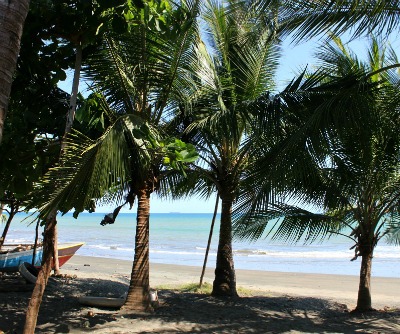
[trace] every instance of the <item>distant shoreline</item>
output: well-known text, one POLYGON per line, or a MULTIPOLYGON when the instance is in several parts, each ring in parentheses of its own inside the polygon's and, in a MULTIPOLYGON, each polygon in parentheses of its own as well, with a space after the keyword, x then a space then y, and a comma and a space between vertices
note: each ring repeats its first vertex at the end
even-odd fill
MULTIPOLYGON (((274 272, 251 270, 241 270, 236 270, 237 285, 261 294, 283 294, 322 298, 346 304, 351 308, 355 306, 358 288, 358 277, 350 275, 320 274, 314 274, 283 272, 274 272)), ((108 276, 128 284, 130 277, 132 265, 131 261, 97 257, 83 256, 75 256, 62 267, 62 271, 69 274, 75 274, 79 277, 89 277, 101 279, 108 276)), ((163 286, 177 286, 189 283, 198 283, 202 267, 166 264, 150 263, 150 283, 152 287, 163 286)), ((372 295, 373 307, 382 308, 386 306, 395 307, 400 307, 400 278, 372 277, 372 295)), ((204 281, 212 283, 214 278, 213 269, 211 265, 206 271, 204 281)))
MULTIPOLYGON (((318 241, 313 244, 305 244, 301 242, 294 245, 283 242, 275 242, 262 238, 253 242, 234 240, 232 244, 235 269, 285 272, 294 272, 351 275, 358 276, 360 268, 360 261, 353 262, 349 261, 354 255, 354 251, 349 248, 353 245, 346 237, 338 236, 328 240, 318 241)), ((156 263, 202 266, 210 230, 211 214, 180 213, 176 214, 168 214, 153 214, 150 226, 150 261, 156 263)), ((59 243, 77 242, 86 242, 76 255, 110 258, 116 258, 129 261, 133 259, 136 221, 136 216, 131 213, 122 213, 114 224, 103 226, 99 224, 104 215, 99 213, 94 214, 84 213, 77 220, 73 219, 71 214, 58 217, 59 237, 59 243)), ((373 276, 399 278, 400 274, 400 254, 397 247, 380 242, 375 250, 372 271, 373 276)), ((21 215, 10 227, 6 242, 16 244, 33 242, 35 233, 35 223, 27 226, 26 221, 21 221, 26 215, 21 215)), ((219 226, 215 226, 208 262, 210 267, 215 265, 218 246, 218 236, 219 226)))

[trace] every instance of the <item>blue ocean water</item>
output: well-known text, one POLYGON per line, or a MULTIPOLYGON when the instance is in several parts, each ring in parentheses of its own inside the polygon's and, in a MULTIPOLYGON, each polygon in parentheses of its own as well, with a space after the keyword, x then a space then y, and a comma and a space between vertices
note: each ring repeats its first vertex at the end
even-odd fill
MULTIPOLYGON (((298 244, 294 245, 263 239, 253 242, 235 241, 233 245, 235 268, 270 271, 358 275, 360 266, 360 259, 350 262, 355 252, 349 249, 353 245, 349 239, 341 236, 337 236, 323 242, 309 245, 298 244)), ((150 219, 150 262, 159 263, 202 266, 212 218, 212 214, 160 213, 152 213, 150 219)), ((133 260, 134 256, 134 249, 136 214, 132 213, 120 213, 115 223, 111 225, 100 226, 104 213, 83 213, 75 220, 70 213, 58 217, 59 235, 59 242, 85 242, 84 246, 77 252, 78 255, 133 260)), ((372 268, 372 276, 391 277, 400 277, 400 248, 386 244, 382 239, 375 250, 372 268)), ((26 226, 32 219, 25 219, 28 215, 21 213, 16 216, 10 228, 6 241, 8 243, 19 243, 34 242, 34 224, 26 226)), ((208 262, 208 267, 215 267, 216 254, 218 239, 218 218, 217 216, 208 262)))

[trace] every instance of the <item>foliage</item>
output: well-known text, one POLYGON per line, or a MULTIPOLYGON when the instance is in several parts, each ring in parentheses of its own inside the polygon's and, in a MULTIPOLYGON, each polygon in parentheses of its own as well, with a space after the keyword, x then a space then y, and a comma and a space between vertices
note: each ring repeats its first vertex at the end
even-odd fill
POLYGON ((74 46, 67 43, 68 39, 75 40, 73 36, 81 35, 86 16, 81 13, 91 13, 89 2, 85 1, 36 1, 31 4, 22 39, 16 74, 13 84, 5 136, 1 149, 3 158, 0 162, 0 194, 5 191, 18 199, 24 199, 33 188, 33 184, 58 160, 61 139, 65 125, 65 115, 68 109, 68 102, 69 96, 57 87, 58 82, 66 79, 66 70, 73 64, 74 46), (77 8, 81 11, 79 15, 75 14, 77 8))
POLYGON ((371 233, 376 243, 386 232, 384 225, 398 224, 397 208, 400 198, 396 187, 399 181, 399 141, 394 120, 398 120, 398 73, 392 70, 393 50, 382 47, 372 39, 368 62, 362 62, 336 39, 336 44, 326 45, 319 53, 322 69, 301 82, 302 76, 277 98, 286 113, 280 142, 272 149, 267 151, 263 141, 265 156, 255 161, 257 165, 251 189, 246 191, 243 202, 238 204, 236 232, 240 237, 259 238, 264 232, 268 221, 278 219, 279 228, 274 230, 275 238, 293 241, 314 241, 320 237, 329 236, 331 232, 340 233, 343 228, 351 228, 351 236, 357 244, 365 233, 371 233), (263 204, 270 209, 264 211, 265 219, 259 219, 246 209, 254 200, 254 196, 269 198, 272 189, 278 190, 280 197, 275 194, 273 202, 263 204), (326 213, 318 214, 281 202, 286 198, 295 203, 305 203, 326 213), (264 186, 259 186, 259 173, 265 176, 264 186), (308 233, 304 240, 300 238, 308 233))
MULTIPOLYGON (((289 0, 291 1, 280 1, 279 17, 280 29, 284 32, 292 34, 296 41, 301 41, 311 37, 320 36, 325 33, 332 32, 336 35, 340 35, 347 31, 355 38, 373 33, 382 35, 386 37, 393 32, 397 31, 399 27, 400 2, 383 0, 371 1, 343 0, 337 1, 330 0, 310 1, 289 0)), ((256 4, 260 10, 277 1, 271 0, 258 0, 256 4)))
MULTIPOLYGON (((182 292, 187 293, 192 293, 210 295, 212 291, 212 284, 205 281, 200 289, 198 283, 194 283, 186 284, 180 286, 168 285, 160 285, 155 288, 158 290, 173 290, 182 292)), ((253 296, 255 292, 251 290, 246 288, 240 287, 237 288, 238 292, 240 296, 253 296)))
MULTIPOLYGON (((22 40, 22 47, 13 86, 3 140, 0 150, 0 191, 2 195, 6 190, 20 200, 27 197, 28 192, 32 190, 34 182, 57 160, 59 151, 59 142, 64 126, 63 121, 65 112, 68 108, 66 103, 68 95, 56 87, 57 75, 52 72, 54 64, 45 57, 32 56, 31 50, 27 45, 30 36, 24 34, 22 40)), ((30 41, 33 50, 38 50, 38 45, 30 41)))
POLYGON ((251 3, 223 1, 206 1, 203 17, 206 41, 196 45, 196 62, 197 90, 187 92, 192 94, 188 99, 193 101, 189 110, 182 108, 173 123, 177 132, 187 128, 181 137, 195 144, 201 157, 188 171, 189 179, 170 172, 162 187, 163 194, 178 197, 196 194, 206 198, 215 193, 222 199, 219 242, 218 246, 213 295, 230 296, 237 295, 232 253, 231 220, 231 207, 236 200, 252 156, 253 147, 246 137, 252 130, 250 125, 253 115, 248 107, 269 89, 273 88, 273 78, 276 67, 279 50, 273 23, 273 15, 258 15, 251 3))
POLYGON ((83 132, 89 137, 94 139, 100 137, 104 132, 107 127, 110 126, 110 120, 108 114, 108 109, 106 103, 102 94, 97 92, 92 92, 87 98, 83 99, 82 97, 80 98, 81 102, 78 107, 75 114, 74 127, 77 131, 83 132))
MULTIPOLYGON (((132 179, 132 175, 141 175, 145 172, 155 155, 160 157, 160 161, 164 160, 165 166, 178 169, 184 172, 184 164, 197 159, 197 153, 192 145, 187 145, 178 140, 169 139, 167 144, 158 139, 157 132, 137 117, 128 115, 119 117, 117 121, 113 123, 99 139, 93 140, 76 131, 69 136, 65 151, 59 166, 50 169, 43 179, 34 196, 40 200, 33 200, 31 206, 35 207, 37 203, 41 203, 40 212, 43 217, 56 205, 63 214, 75 208, 75 217, 84 210, 95 211, 95 199, 100 199, 113 189, 118 189, 119 196, 132 179)), ((122 201, 121 196, 116 201, 122 201)))
POLYGON ((277 66, 278 46, 273 38, 274 34, 267 16, 257 19, 251 5, 230 4, 208 1, 203 16, 207 41, 198 44, 196 51, 197 62, 196 73, 198 77, 197 90, 189 92, 189 99, 193 101, 189 110, 181 112, 172 124, 178 134, 183 132, 182 138, 196 144, 201 157, 190 171, 192 178, 179 180, 175 175, 168 180, 169 185, 165 185, 164 193, 168 193, 169 186, 174 189, 172 195, 177 197, 198 194, 207 198, 216 190, 220 191, 223 178, 233 187, 240 187, 240 178, 244 175, 249 157, 249 146, 245 144, 249 121, 252 116, 249 112, 248 104, 255 100, 266 91, 273 88, 273 75, 277 66), (210 44, 210 51, 204 46, 210 44), (229 174, 229 181, 224 173, 229 174))
MULTIPOLYGON (((108 21, 110 15, 121 16, 128 5, 131 11, 138 11, 135 6, 124 1, 117 2, 68 0, 64 1, 53 1, 41 0, 32 3, 23 34, 16 76, 14 80, 9 110, 1 156, 6 158, 0 160, 0 194, 6 190, 18 198, 25 198, 32 189, 34 183, 57 161, 64 128, 69 96, 57 87, 58 82, 66 79, 66 70, 73 66, 75 53, 73 49, 76 44, 93 45, 85 49, 85 58, 92 52, 100 37, 98 28, 108 21)), ((96 99, 92 95, 87 99, 80 98, 82 105, 78 114, 79 122, 75 124, 87 135, 97 137, 101 135, 107 125, 107 117, 90 112, 98 107, 96 99)), ((153 2, 146 7, 157 6, 153 2)))
POLYGON ((189 292, 194 293, 205 294, 210 295, 212 290, 212 284, 206 282, 205 281, 200 289, 199 286, 199 285, 195 283, 188 284, 184 285, 177 289, 183 292, 189 292))
POLYGON ((387 239, 388 243, 394 244, 398 246, 400 245, 400 224, 393 223, 389 225, 387 231, 387 239))
MULTIPOLYGON (((179 34, 172 39, 165 33, 147 29, 146 23, 134 25, 124 34, 117 34, 110 29, 105 35, 103 42, 87 60, 87 65, 84 69, 87 78, 93 82, 93 93, 82 105, 77 114, 77 120, 90 125, 92 139, 76 131, 69 138, 62 163, 50 171, 38 189, 39 194, 46 193, 46 189, 57 189, 49 200, 33 202, 31 206, 40 205, 43 216, 48 213, 48 208, 57 203, 63 213, 75 207, 77 214, 85 209, 93 210, 95 201, 103 197, 103 201, 117 203, 131 197, 132 187, 148 177, 148 172, 160 169, 176 168, 184 172, 184 165, 195 160, 197 156, 193 145, 187 144, 164 133, 161 125, 167 120, 160 116, 170 108, 169 103, 179 98, 180 91, 190 85, 190 80, 186 80, 184 67, 190 59, 190 47, 193 39, 183 28, 188 16, 194 14, 185 6, 175 9, 180 12, 184 10, 187 14, 181 17, 182 22, 176 22, 174 26, 179 26, 179 34), (99 138, 95 135, 105 126, 105 131, 99 138)), ((175 17, 175 11, 171 10, 168 15, 175 17)), ((169 33, 176 28, 171 25, 169 33)))

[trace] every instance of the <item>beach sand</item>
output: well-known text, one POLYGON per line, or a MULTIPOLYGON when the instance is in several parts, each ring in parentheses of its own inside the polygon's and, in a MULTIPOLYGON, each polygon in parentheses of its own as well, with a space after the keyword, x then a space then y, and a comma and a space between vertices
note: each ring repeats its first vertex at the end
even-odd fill
MULTIPOLYGON (((38 320, 37 333, 400 333, 400 279, 372 277, 372 290, 373 306, 380 311, 360 315, 349 313, 355 307, 358 285, 358 276, 348 276, 239 270, 236 271, 238 288, 246 295, 238 299, 223 300, 200 294, 173 289, 188 283, 198 283, 201 271, 199 267, 164 264, 151 264, 150 279, 151 287, 158 290, 159 306, 152 314, 137 313, 127 314, 117 310, 96 308, 80 305, 77 298, 82 295, 118 297, 125 293, 128 287, 132 263, 128 261, 89 257, 75 256, 61 268, 65 278, 51 278, 42 303, 38 320)), ((22 333, 26 308, 31 292, 0 292, 1 313, 0 318, 0 333, 22 333)), ((213 269, 207 269, 204 282, 213 283, 213 269)), ((0 284, 13 280, 5 276, 0 284)))

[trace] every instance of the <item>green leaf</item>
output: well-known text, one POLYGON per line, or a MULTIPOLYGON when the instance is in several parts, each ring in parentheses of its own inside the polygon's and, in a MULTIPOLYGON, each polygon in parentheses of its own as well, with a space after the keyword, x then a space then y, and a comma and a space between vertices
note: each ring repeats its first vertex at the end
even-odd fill
POLYGON ((128 25, 125 19, 118 15, 114 15, 112 19, 112 26, 113 30, 117 33, 123 34, 124 33, 128 30, 128 25))

